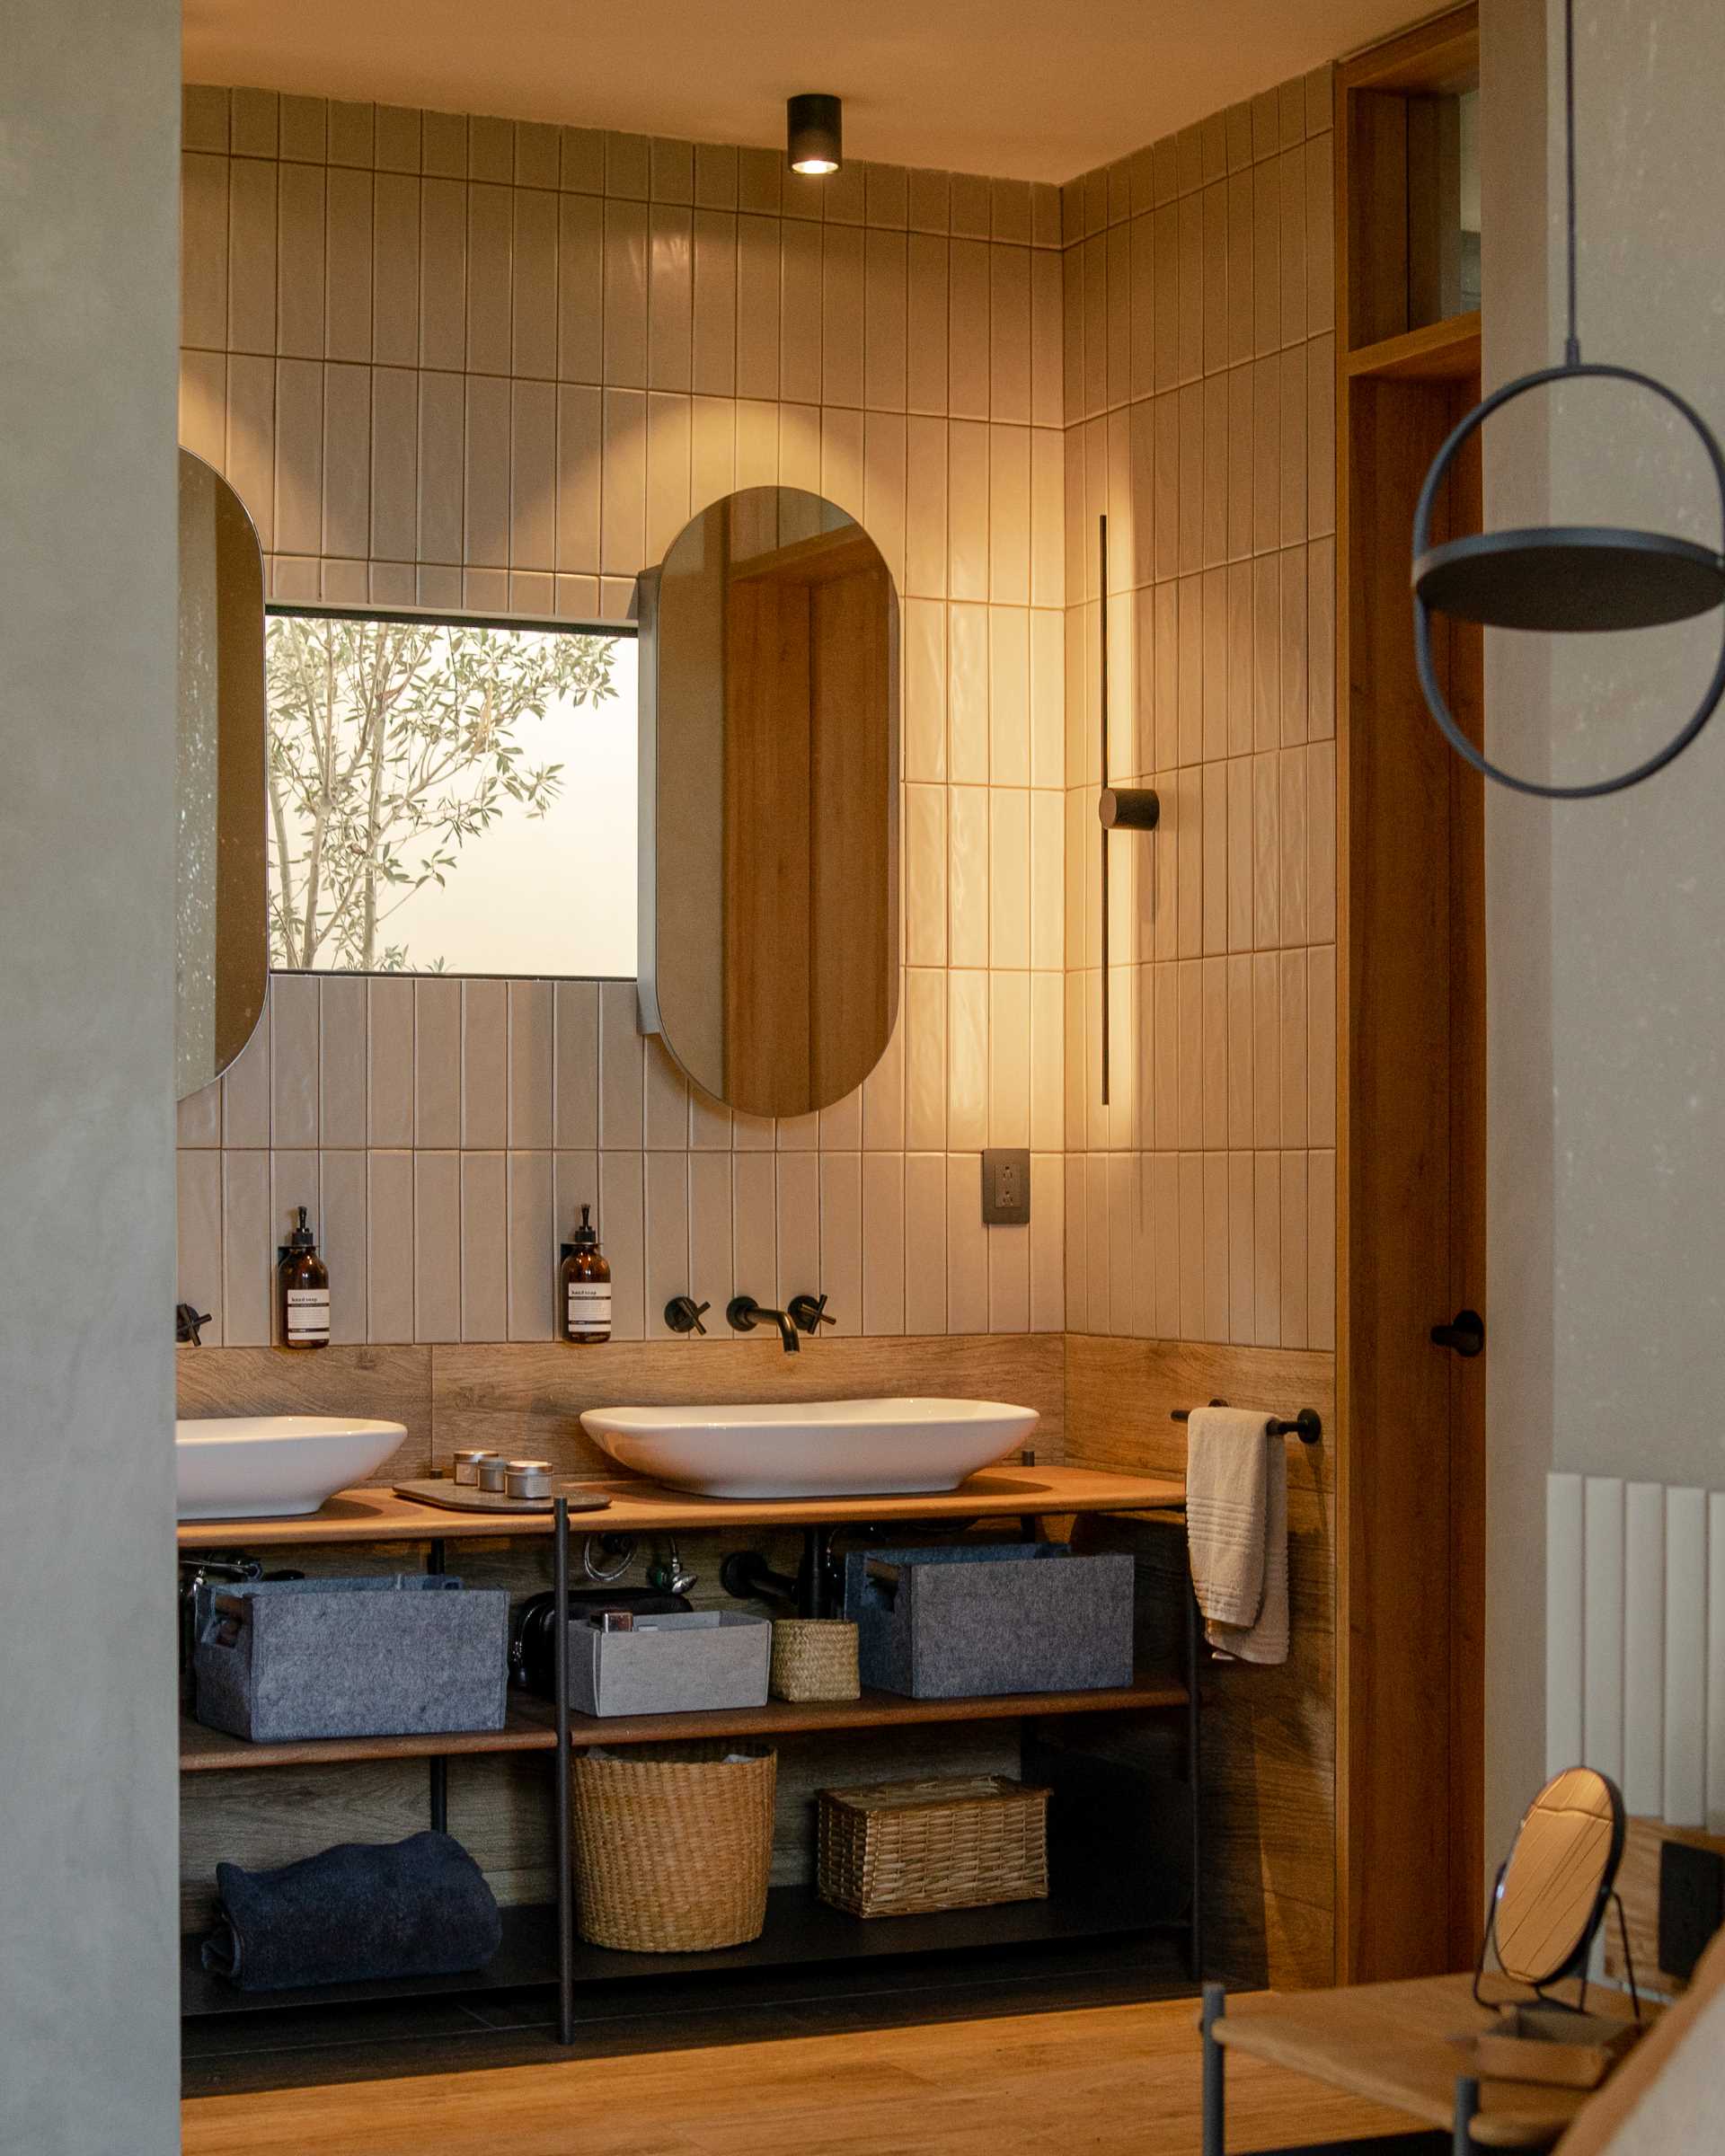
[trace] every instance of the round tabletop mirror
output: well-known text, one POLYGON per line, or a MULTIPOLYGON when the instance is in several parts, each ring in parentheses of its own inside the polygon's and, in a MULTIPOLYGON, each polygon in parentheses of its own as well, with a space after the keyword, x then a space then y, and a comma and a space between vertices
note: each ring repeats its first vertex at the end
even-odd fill
POLYGON ((1611 1780, 1593 1769, 1572 1768, 1554 1777, 1539 1793, 1521 1820, 1497 1886, 1491 1929, 1499 1964, 1505 1975, 1536 1988, 1579 1971, 1604 1913, 1623 1847, 1624 1820, 1621 1797, 1611 1780))

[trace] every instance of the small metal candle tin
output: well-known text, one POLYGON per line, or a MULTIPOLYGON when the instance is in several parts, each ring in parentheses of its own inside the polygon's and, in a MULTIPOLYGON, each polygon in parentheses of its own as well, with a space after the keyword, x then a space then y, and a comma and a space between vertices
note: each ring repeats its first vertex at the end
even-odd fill
POLYGON ((506 1490, 509 1498, 529 1499, 548 1498, 551 1493, 551 1470, 549 1462, 538 1460, 510 1460, 506 1464, 506 1490))
POLYGON ((497 1456, 482 1449, 457 1451, 455 1456, 454 1479, 458 1486, 477 1487, 479 1482, 479 1468, 482 1462, 497 1456))
POLYGON ((488 1454, 481 1456, 476 1463, 477 1472, 477 1487, 482 1490, 502 1494, 506 1489, 506 1464, 500 1454, 488 1454))

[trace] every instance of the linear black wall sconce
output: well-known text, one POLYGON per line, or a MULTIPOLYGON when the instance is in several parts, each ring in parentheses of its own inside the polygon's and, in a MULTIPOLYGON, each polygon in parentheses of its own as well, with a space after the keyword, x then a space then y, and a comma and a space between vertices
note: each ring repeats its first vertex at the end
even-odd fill
POLYGON ((1110 688, 1108 611, 1109 584, 1108 519, 1105 514, 1099 517, 1099 683, 1101 714, 1101 790, 1097 807, 1102 833, 1101 845, 1101 1100, 1107 1106, 1110 1097, 1110 837, 1114 832, 1154 831, 1160 820, 1160 796, 1154 788, 1114 787, 1110 777, 1110 688))

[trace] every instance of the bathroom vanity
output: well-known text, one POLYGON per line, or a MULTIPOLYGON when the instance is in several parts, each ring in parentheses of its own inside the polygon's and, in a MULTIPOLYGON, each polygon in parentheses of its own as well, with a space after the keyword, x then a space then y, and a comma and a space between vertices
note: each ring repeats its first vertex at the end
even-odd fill
MULTIPOLYGON (((503 1948, 485 1971, 461 1976, 263 1993, 242 1993, 201 1968, 196 1934, 184 1942, 181 2009, 188 2018, 556 1985, 563 2039, 572 2037, 581 1989, 637 1980, 1103 1937, 1176 1939, 1195 1975, 1201 1969, 1199 1749, 1196 1628, 1187 1595, 1185 1613, 1123 1687, 1081 1692, 920 1700, 866 1690, 858 1700, 597 1719, 515 1691, 500 1731, 252 1744, 181 1720, 181 1772, 196 1780, 263 1771, 425 1761, 427 1821, 438 1828, 447 1821, 453 1762, 499 1754, 533 1754, 544 1761, 558 1892, 552 1902, 505 1907, 503 1948), (568 1763, 576 1750, 708 1737, 805 1738, 924 1729, 938 1725, 1017 1725, 1025 1775, 1066 1789, 1071 1833, 1054 1851, 1049 1899, 918 1916, 860 1921, 820 1902, 811 1885, 774 1887, 764 1934, 748 1946, 694 1955, 637 1955, 592 1948, 574 1935, 568 1763), (1180 1769, 1174 1781, 1140 1776, 1112 1757, 1058 1742, 1080 1720, 1099 1730, 1128 1724, 1160 1728, 1180 1769)), ((1018 1524, 1030 1538, 1045 1520, 1126 1515, 1183 1539, 1183 1484, 1175 1477, 1057 1467, 1000 1466, 942 1494, 730 1500, 686 1494, 631 1478, 606 1484, 611 1506, 602 1514, 470 1515, 433 1510, 375 1487, 341 1491, 312 1517, 180 1525, 181 1557, 239 1551, 326 1566, 366 1547, 401 1569, 408 1549, 422 1551, 428 1571, 455 1569, 452 1549, 509 1546, 524 1564, 550 1550, 557 1590, 571 1582, 571 1549, 585 1533, 736 1535, 739 1530, 801 1530, 810 1550, 845 1524, 1018 1524)))

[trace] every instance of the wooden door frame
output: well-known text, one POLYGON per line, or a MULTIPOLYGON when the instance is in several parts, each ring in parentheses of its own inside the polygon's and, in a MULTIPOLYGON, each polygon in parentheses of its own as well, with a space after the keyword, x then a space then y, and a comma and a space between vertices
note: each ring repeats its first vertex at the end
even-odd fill
MULTIPOLYGON (((1382 658, 1383 635, 1357 642, 1353 614, 1362 599, 1353 571, 1358 417, 1393 384, 1427 430, 1477 396, 1480 354, 1478 315, 1385 334, 1376 303, 1357 305, 1356 274, 1397 275, 1395 232, 1379 245, 1361 216, 1362 190, 1384 184, 1375 143, 1353 157, 1357 93, 1440 92, 1478 75, 1478 11, 1470 4, 1340 65, 1335 78, 1337 562, 1337 1732, 1336 1963, 1342 1983, 1425 1974, 1465 1964, 1482 1911, 1483 1414, 1480 1386, 1449 1374, 1446 1446, 1431 1449, 1418 1430, 1364 1429, 1355 1409, 1376 1335, 1362 1318, 1375 1284, 1364 1277, 1369 1230, 1352 1216, 1375 1136, 1394 1115, 1395 1073, 1384 1060, 1371 1065, 1369 1088, 1358 1083, 1357 1059, 1370 1050, 1375 1012, 1358 1004, 1371 930, 1354 888, 1372 834, 1355 822, 1357 777, 1382 778, 1384 747, 1355 728, 1356 673, 1382 658), (1420 1682, 1421 1648, 1446 1657, 1441 1729, 1370 1711, 1392 1686, 1420 1682), (1385 1866, 1427 1862, 1435 1850, 1446 1873, 1443 1895, 1385 1892, 1385 1866), (1374 1588, 1394 1567, 1413 1568, 1421 1590, 1404 1596, 1381 1596, 1374 1588), (1392 1792, 1429 1811, 1397 1823, 1392 1792), (1419 1619, 1438 1613, 1444 1639, 1421 1639, 1419 1619), (1375 322, 1377 341, 1355 340, 1356 320, 1375 322)), ((1443 859, 1409 861, 1430 906, 1464 893, 1459 932, 1478 942, 1481 855, 1469 833, 1481 816, 1478 781, 1451 773, 1443 859)), ((1470 1239, 1469 1278, 1483 1277, 1483 1221, 1451 1193, 1452 1233, 1470 1239)), ((1397 500, 1437 437, 1381 453, 1402 459, 1387 482, 1397 500)), ((1446 1084, 1455 1092, 1454 1018, 1445 1008, 1446 1084)), ((1372 586, 1382 605, 1391 605, 1389 570, 1372 586)), ((1457 647, 1457 667, 1475 667, 1477 655, 1457 647)), ((1407 1091, 1420 1083, 1409 1055, 1407 1091)))

